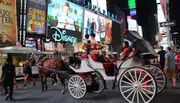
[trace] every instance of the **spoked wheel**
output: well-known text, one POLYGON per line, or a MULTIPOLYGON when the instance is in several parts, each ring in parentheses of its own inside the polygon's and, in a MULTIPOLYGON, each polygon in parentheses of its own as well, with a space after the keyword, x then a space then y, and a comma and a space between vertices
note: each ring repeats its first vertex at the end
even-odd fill
POLYGON ((177 78, 180 82, 180 71, 178 71, 177 78))
POLYGON ((68 89, 71 95, 72 96, 77 99, 80 99, 84 97, 86 93, 86 84, 83 78, 78 75, 76 75, 72 76, 69 80, 68 85, 68 89))
POLYGON ((148 103, 152 101, 155 96, 157 91, 156 84, 155 80, 154 79, 150 73, 146 70, 142 68, 138 67, 134 67, 129 69, 122 73, 120 78, 119 81, 119 88, 120 92, 125 100, 130 103, 148 103))
POLYGON ((144 65, 143 67, 147 70, 149 71, 156 81, 157 85, 157 93, 158 93, 162 92, 166 85, 166 77, 164 73, 160 68, 161 67, 159 67, 155 65, 144 65))
POLYGON ((105 87, 104 83, 104 80, 102 76, 99 72, 98 73, 97 71, 93 73, 94 77, 94 79, 98 84, 98 89, 93 92, 97 93, 101 93, 104 89, 105 87))

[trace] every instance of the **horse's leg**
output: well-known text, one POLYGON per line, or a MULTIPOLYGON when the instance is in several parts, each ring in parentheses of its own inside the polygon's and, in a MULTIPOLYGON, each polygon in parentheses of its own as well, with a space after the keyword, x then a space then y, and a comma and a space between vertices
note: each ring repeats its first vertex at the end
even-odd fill
POLYGON ((63 87, 62 86, 61 94, 64 94, 65 92, 65 78, 59 74, 58 73, 58 78, 59 78, 63 87))
POLYGON ((45 81, 44 79, 45 90, 49 89, 48 88, 47 81, 47 74, 45 72, 45 81))
POLYGON ((44 77, 42 73, 39 73, 39 74, 41 81, 41 86, 42 86, 41 90, 44 91, 44 80, 43 79, 44 77))

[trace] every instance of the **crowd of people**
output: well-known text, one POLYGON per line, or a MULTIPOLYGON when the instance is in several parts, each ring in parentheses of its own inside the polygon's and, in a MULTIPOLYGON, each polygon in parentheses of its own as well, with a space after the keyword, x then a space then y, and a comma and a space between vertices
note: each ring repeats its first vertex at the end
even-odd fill
POLYGON ((176 80, 177 72, 179 68, 180 58, 180 52, 176 51, 178 52, 173 52, 171 48, 169 47, 166 48, 166 52, 164 49, 163 51, 163 46, 159 47, 162 49, 158 52, 160 59, 160 64, 161 68, 164 72, 166 76, 167 79, 171 79, 173 84, 172 87, 172 88, 176 88, 176 80))

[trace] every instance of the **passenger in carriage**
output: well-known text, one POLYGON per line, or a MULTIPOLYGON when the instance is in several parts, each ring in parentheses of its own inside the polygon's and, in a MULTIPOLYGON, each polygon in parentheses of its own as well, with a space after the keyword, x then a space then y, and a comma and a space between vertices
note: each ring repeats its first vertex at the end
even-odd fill
POLYGON ((89 34, 85 34, 85 39, 83 40, 82 49, 83 47, 83 52, 90 54, 89 53, 90 50, 88 49, 91 49, 87 47, 88 42, 90 45, 89 34))
POLYGON ((91 35, 91 49, 90 54, 94 54, 97 58, 98 62, 105 62, 106 60, 104 56, 102 55, 101 54, 101 48, 103 44, 104 43, 99 42, 95 40, 95 35, 93 32, 91 35))
POLYGON ((123 60, 127 58, 128 56, 129 58, 129 56, 133 51, 133 49, 131 48, 129 48, 129 44, 126 40, 123 44, 123 48, 121 53, 120 56, 120 60, 123 60))

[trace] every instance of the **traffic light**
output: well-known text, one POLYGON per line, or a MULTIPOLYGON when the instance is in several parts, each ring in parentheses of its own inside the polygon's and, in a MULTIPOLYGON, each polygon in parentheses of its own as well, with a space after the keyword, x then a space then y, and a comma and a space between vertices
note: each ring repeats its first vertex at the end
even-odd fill
POLYGON ((31 30, 34 31, 35 31, 35 25, 33 24, 31 24, 31 30))

